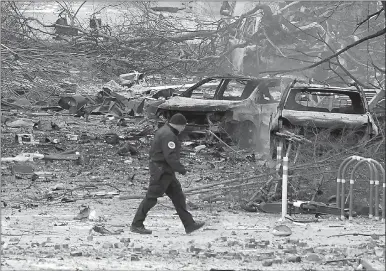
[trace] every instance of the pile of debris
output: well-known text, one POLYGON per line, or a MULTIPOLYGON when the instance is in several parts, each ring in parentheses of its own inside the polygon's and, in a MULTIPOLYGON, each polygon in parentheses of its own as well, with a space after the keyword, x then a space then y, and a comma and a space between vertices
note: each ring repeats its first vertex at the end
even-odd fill
POLYGON ((69 111, 69 113, 78 117, 84 117, 87 121, 89 115, 111 115, 119 117, 129 116, 134 117, 143 116, 144 114, 151 115, 155 113, 157 106, 173 95, 176 89, 167 87, 165 88, 137 87, 130 88, 124 87, 112 80, 104 85, 101 90, 95 95, 80 95, 78 94, 61 97, 58 103, 59 107, 47 107, 41 109, 53 109, 58 111, 64 109, 69 111))

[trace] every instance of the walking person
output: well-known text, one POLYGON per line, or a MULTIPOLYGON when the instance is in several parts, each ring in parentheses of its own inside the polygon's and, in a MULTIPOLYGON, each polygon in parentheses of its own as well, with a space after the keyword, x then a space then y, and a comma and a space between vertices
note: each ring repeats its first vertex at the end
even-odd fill
POLYGON ((169 122, 160 128, 155 134, 149 153, 150 159, 149 163, 150 179, 148 190, 145 197, 139 206, 131 225, 131 231, 142 234, 150 234, 153 232, 145 228, 143 223, 150 209, 154 207, 157 202, 157 198, 162 197, 164 193, 170 198, 185 228, 185 233, 190 233, 202 227, 205 222, 195 222, 192 216, 186 206, 186 199, 181 187, 180 183, 177 179, 175 173, 186 174, 186 170, 180 161, 180 152, 181 144, 177 136, 180 133, 184 130, 187 122, 185 117, 182 114, 178 113, 173 115, 169 122))

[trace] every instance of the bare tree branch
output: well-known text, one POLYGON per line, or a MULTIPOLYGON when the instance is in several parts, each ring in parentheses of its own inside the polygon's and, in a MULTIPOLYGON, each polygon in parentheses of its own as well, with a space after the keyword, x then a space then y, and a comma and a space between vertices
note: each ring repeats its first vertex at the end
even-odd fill
POLYGON ((338 56, 351 48, 352 48, 368 40, 384 35, 386 32, 386 28, 383 29, 371 35, 365 37, 345 47, 334 54, 320 61, 308 66, 291 70, 287 70, 267 71, 263 71, 260 73, 284 73, 302 71, 316 67, 323 63, 327 62, 329 60, 338 56))
POLYGON ((83 1, 81 5, 80 5, 76 11, 73 16, 75 18, 81 8, 86 2, 87 1, 83 1))
POLYGON ((348 82, 336 71, 331 67, 331 63, 332 64, 336 65, 336 63, 329 61, 329 66, 331 71, 339 77, 342 81, 343 82, 347 85, 348 85, 348 82))
POLYGON ((273 47, 284 57, 285 57, 287 56, 282 53, 282 52, 273 42, 268 36, 266 32, 265 28, 263 28, 263 32, 266 38, 273 47))
POLYGON ((279 10, 278 11, 279 14, 283 12, 285 10, 292 6, 297 4, 301 2, 299 1, 294 1, 292 2, 279 10))
POLYGON ((384 12, 384 8, 383 8, 378 11, 374 13, 367 16, 367 18, 357 24, 357 26, 353 32, 354 34, 358 28, 365 23, 375 16, 377 17, 375 19, 379 18, 378 17, 382 12, 383 10, 384 12))
POLYGON ((380 71, 380 72, 385 74, 386 72, 386 70, 381 68, 376 65, 375 64, 372 60, 371 62, 372 66, 377 70, 380 71))
POLYGON ((346 74, 348 76, 356 83, 361 86, 365 88, 369 88, 370 87, 366 85, 361 82, 354 77, 356 76, 353 76, 340 62, 338 58, 336 62, 331 61, 332 64, 336 65, 343 70, 346 74))

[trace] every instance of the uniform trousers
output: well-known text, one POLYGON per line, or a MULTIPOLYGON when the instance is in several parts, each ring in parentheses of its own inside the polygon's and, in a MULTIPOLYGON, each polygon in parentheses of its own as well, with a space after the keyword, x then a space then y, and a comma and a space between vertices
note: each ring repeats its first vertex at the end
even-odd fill
POLYGON ((138 227, 142 227, 148 213, 157 203, 157 199, 165 194, 170 198, 185 228, 189 227, 190 225, 194 224, 194 220, 191 214, 187 209, 186 202, 186 198, 182 190, 180 182, 176 178, 173 174, 167 173, 163 173, 159 178, 155 179, 151 178, 148 190, 145 197, 139 206, 133 220, 132 225, 138 227))

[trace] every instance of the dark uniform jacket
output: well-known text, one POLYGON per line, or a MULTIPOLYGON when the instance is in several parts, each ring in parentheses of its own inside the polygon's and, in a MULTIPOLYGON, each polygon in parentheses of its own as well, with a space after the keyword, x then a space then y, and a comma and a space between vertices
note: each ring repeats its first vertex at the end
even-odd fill
POLYGON ((150 158, 150 162, 149 166, 151 178, 151 182, 157 182, 163 174, 170 174, 174 180, 175 178, 175 172, 185 174, 187 169, 183 166, 180 161, 180 154, 181 144, 177 136, 178 135, 178 131, 169 125, 165 123, 155 134, 154 139, 151 146, 149 154, 150 158))

